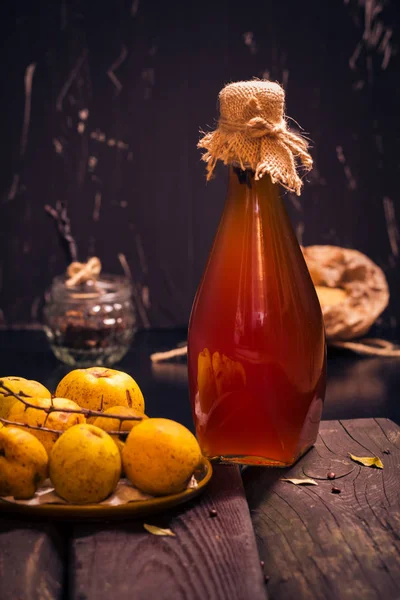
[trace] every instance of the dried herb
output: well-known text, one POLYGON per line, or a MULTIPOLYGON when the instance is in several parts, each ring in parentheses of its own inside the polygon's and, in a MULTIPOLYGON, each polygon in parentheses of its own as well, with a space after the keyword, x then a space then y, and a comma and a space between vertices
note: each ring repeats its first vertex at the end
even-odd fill
POLYGON ((62 246, 66 254, 68 264, 78 260, 77 244, 71 233, 71 224, 66 207, 63 203, 58 201, 55 208, 48 205, 45 205, 44 209, 55 221, 62 246))
POLYGON ((368 467, 373 467, 381 469, 385 468, 381 460, 377 457, 358 457, 350 453, 349 452, 349 456, 353 461, 368 467))
POLYGON ((166 536, 175 537, 175 533, 174 533, 169 529, 159 528, 161 527, 150 525, 145 523, 143 526, 146 531, 147 531, 153 535, 160 536, 166 536))
POLYGON ((310 478, 302 478, 304 479, 296 478, 282 478, 281 481, 285 482, 289 482, 295 485, 318 485, 318 483, 314 480, 310 478))

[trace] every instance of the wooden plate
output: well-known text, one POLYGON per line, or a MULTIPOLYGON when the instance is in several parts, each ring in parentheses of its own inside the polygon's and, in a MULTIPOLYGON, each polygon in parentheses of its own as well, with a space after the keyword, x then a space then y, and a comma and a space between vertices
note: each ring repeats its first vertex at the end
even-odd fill
POLYGON ((18 504, 0 499, 0 513, 5 512, 22 515, 33 518, 50 518, 66 520, 84 520, 121 519, 141 517, 162 512, 172 507, 188 502, 200 494, 208 484, 212 476, 212 467, 208 459, 204 458, 201 465, 194 474, 199 486, 187 489, 181 493, 162 497, 130 502, 117 506, 112 506, 101 504, 78 505, 72 504, 44 504, 33 506, 18 504))

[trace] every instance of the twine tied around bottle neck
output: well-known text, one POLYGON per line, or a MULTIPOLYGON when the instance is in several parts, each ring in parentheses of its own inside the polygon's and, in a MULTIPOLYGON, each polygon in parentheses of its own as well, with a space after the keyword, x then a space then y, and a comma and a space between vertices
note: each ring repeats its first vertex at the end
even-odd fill
POLYGON ((65 284, 67 288, 72 288, 83 283, 85 283, 90 280, 95 281, 97 280, 100 274, 102 265, 99 258, 95 257, 91 257, 86 263, 73 262, 68 266, 67 273, 67 278, 65 284))
POLYGON ((202 157, 207 164, 207 180, 212 177, 217 161, 221 160, 226 164, 239 164, 242 169, 250 168, 255 171, 255 180, 261 179, 267 172, 274 183, 279 183, 287 189, 300 195, 302 182, 297 170, 302 167, 308 172, 312 167, 312 159, 309 153, 307 140, 299 134, 289 130, 284 113, 285 93, 279 84, 265 80, 257 80, 232 83, 224 87, 219 94, 220 117, 216 131, 205 134, 199 142, 198 147, 206 150, 202 157))

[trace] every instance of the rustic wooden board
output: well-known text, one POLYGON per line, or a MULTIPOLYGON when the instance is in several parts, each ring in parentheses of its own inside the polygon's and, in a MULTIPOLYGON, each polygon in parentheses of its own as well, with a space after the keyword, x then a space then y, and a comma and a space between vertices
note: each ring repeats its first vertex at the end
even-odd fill
POLYGON ((31 524, 12 520, 0 519, 0 600, 61 600, 63 593, 64 574, 63 547, 61 536, 52 526, 31 524))
POLYGON ((268 591, 273 599, 331 599, 374 600, 379 598, 398 600, 400 596, 400 428, 388 419, 360 419, 345 421, 329 421, 321 424, 320 435, 315 447, 293 467, 285 471, 275 469, 267 470, 248 469, 243 476, 261 557, 265 562, 265 573, 270 576, 268 591), (349 460, 347 452, 360 456, 379 456, 384 464, 384 470, 364 467, 349 460), (281 477, 304 477, 305 474, 318 479, 318 486, 298 486, 280 481, 281 477), (325 477, 329 471, 335 471, 339 477, 333 483, 325 477), (340 494, 332 494, 332 484, 341 490, 340 494))
POLYGON ((203 496, 187 508, 169 514, 167 518, 148 517, 144 522, 170 528, 177 537, 157 537, 146 532, 143 528, 143 521, 120 524, 74 526, 73 532, 70 571, 70 583, 71 597, 75 600, 107 600, 111 598, 145 600, 152 598, 159 600, 266 600, 265 587, 253 530, 239 470, 236 466, 216 467, 213 480, 203 496), (217 517, 210 517, 210 511, 214 507, 217 511, 217 517))

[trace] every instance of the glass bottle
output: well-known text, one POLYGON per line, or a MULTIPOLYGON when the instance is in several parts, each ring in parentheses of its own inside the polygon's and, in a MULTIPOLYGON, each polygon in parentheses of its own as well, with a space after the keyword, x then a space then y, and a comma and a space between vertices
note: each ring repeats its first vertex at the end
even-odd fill
POLYGON ((255 180, 253 171, 230 167, 229 187, 226 203, 205 271, 194 302, 189 326, 188 357, 190 394, 197 435, 204 454, 228 462, 277 466, 289 466, 314 443, 317 436, 325 390, 326 353, 323 320, 317 296, 300 249, 280 196, 278 187, 267 174, 259 180, 255 180))

